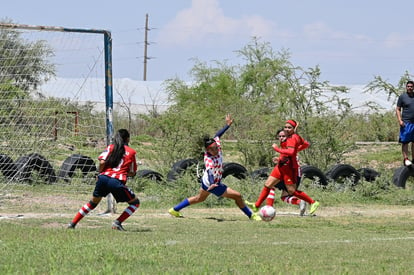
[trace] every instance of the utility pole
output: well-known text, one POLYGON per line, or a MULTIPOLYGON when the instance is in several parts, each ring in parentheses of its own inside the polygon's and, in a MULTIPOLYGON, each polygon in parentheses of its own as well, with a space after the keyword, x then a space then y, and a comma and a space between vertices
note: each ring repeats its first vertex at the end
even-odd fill
POLYGON ((149 43, 148 42, 148 30, 149 32, 148 23, 148 14, 146 14, 145 31, 144 49, 144 69, 143 80, 146 81, 147 79, 147 60, 149 59, 147 55, 147 47, 149 43))

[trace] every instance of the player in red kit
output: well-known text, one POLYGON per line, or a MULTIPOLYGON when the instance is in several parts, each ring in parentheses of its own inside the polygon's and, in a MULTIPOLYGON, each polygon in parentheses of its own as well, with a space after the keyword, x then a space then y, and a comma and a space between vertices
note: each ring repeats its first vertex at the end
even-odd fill
POLYGON ((288 194, 305 201, 311 206, 309 213, 313 215, 319 207, 319 202, 315 201, 304 192, 297 189, 298 170, 299 166, 297 159, 297 153, 302 150, 308 147, 309 143, 300 136, 294 132, 297 126, 297 122, 293 120, 289 120, 285 122, 284 131, 286 133, 287 137, 286 141, 281 143, 280 147, 276 144, 272 145, 273 149, 280 154, 277 165, 274 168, 266 181, 257 201, 254 204, 246 202, 254 211, 257 211, 270 192, 273 187, 280 182, 283 181, 286 187, 288 194))
POLYGON ((127 177, 134 177, 137 171, 136 151, 128 146, 130 135, 126 129, 119 129, 114 138, 114 143, 109 145, 103 153, 98 157, 99 163, 99 173, 95 188, 91 200, 80 209, 67 228, 75 228, 78 222, 91 211, 100 203, 101 199, 111 193, 117 202, 127 202, 129 205, 117 219, 112 223, 112 229, 123 231, 125 231, 121 224, 137 210, 140 204, 139 200, 131 189, 126 186, 127 177))

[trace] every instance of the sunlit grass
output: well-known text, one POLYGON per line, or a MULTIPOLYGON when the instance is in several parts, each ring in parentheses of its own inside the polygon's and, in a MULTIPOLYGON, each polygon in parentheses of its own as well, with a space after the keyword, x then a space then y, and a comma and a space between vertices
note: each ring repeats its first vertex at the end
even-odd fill
POLYGON ((189 208, 184 211, 186 218, 180 219, 169 217, 164 210, 152 210, 143 208, 125 223, 126 232, 113 231, 109 227, 114 216, 98 216, 94 214, 84 219, 76 230, 68 230, 64 228, 69 216, 51 218, 46 215, 35 218, 8 218, 1 221, 0 233, 2 237, 1 245, 3 253, 0 270, 1 274, 150 274, 218 274, 285 274, 307 273, 316 274, 325 273, 345 274, 408 274, 413 272, 414 268, 408 259, 414 256, 412 248, 414 244, 414 219, 413 215, 399 216, 346 215, 332 216, 324 216, 322 208, 318 217, 300 217, 291 213, 288 209, 280 210, 279 215, 270 223, 249 221, 238 209, 205 209, 189 208))

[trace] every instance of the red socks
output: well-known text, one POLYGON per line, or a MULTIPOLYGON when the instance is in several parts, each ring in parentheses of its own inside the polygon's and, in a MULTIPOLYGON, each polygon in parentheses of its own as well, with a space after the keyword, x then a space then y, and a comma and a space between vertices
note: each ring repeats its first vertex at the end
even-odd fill
POLYGON ((304 192, 302 191, 297 190, 292 194, 296 197, 305 201, 310 204, 314 203, 314 200, 310 197, 304 192))
POLYGON ((138 209, 139 205, 140 204, 130 204, 123 212, 118 218, 117 220, 121 223, 129 217, 138 209))
POLYGON ((256 207, 259 208, 263 202, 268 196, 271 189, 265 186, 264 186, 260 194, 258 199, 255 204, 256 207))
POLYGON ((284 196, 280 198, 282 201, 288 204, 297 205, 299 205, 301 200, 294 196, 291 196, 287 195, 289 196, 284 196))
POLYGON ((87 203, 78 211, 78 212, 75 216, 71 223, 71 224, 75 225, 85 216, 97 206, 97 205, 91 202, 91 201, 87 203))
POLYGON ((273 206, 275 199, 275 188, 271 188, 269 193, 266 199, 266 205, 271 206, 273 206))

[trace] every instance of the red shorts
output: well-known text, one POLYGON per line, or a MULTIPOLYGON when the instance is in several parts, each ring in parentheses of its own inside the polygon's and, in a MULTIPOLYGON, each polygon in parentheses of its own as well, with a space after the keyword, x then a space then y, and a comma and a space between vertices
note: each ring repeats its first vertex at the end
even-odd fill
POLYGON ((287 185, 292 184, 296 184, 297 176, 296 174, 290 165, 281 165, 283 166, 276 165, 272 171, 270 175, 271 176, 276 178, 283 182, 287 185))

